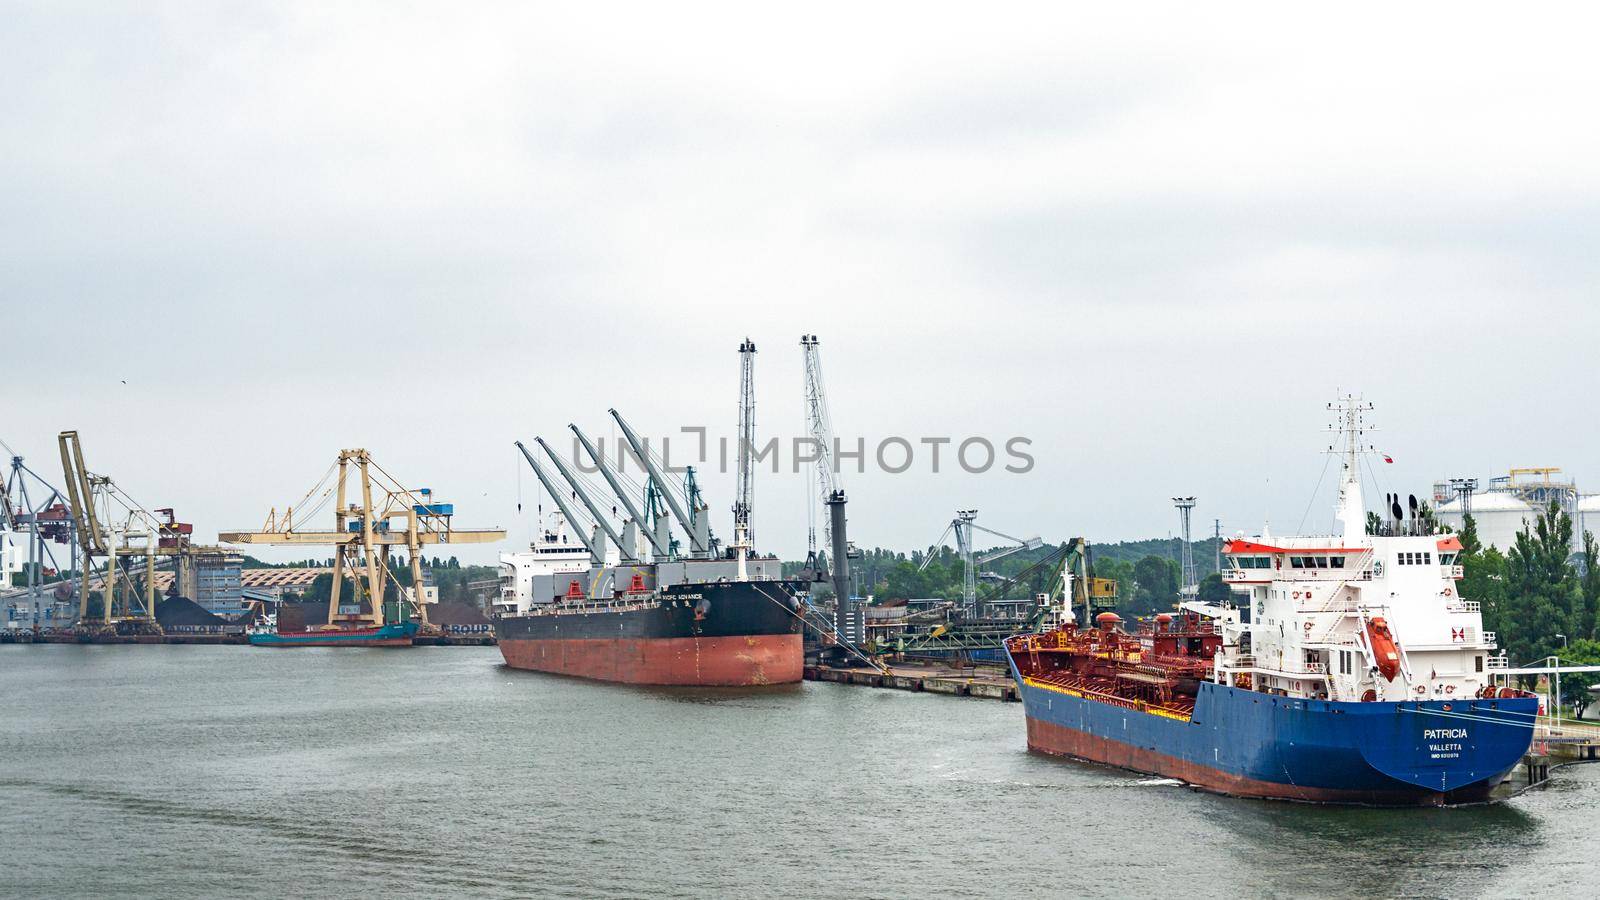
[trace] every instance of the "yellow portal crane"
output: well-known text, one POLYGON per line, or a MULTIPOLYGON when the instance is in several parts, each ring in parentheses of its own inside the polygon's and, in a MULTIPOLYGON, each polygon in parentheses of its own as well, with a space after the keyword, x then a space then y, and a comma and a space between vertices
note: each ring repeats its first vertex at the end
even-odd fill
MULTIPOLYGON (((453 504, 434 502, 429 489, 407 489, 375 463, 366 449, 342 449, 336 462, 298 504, 286 507, 281 517, 275 507, 260 530, 219 533, 221 542, 277 546, 334 545, 334 567, 327 622, 370 620, 373 625, 384 624, 384 595, 393 578, 388 563, 391 547, 401 546, 407 549, 412 577, 410 601, 422 623, 427 624, 426 606, 422 594, 421 548, 428 545, 488 543, 505 539, 506 531, 495 529, 458 529, 452 525, 453 504), (333 531, 298 530, 296 508, 312 502, 311 509, 300 517, 315 515, 332 493, 335 502, 333 531), (353 602, 341 609, 341 594, 347 571, 352 575, 356 593, 353 602), (359 485, 350 485, 349 476, 352 462, 359 472, 359 485), (359 491, 360 502, 349 502, 352 487, 359 491), (359 608, 364 599, 370 604, 367 613, 359 608), (336 470, 336 484, 326 485, 336 470)), ((395 582, 397 600, 405 602, 405 587, 395 582)))

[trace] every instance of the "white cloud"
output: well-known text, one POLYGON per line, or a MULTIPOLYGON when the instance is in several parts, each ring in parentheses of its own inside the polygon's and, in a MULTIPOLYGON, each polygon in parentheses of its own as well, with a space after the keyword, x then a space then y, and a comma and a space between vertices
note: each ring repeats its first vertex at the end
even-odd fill
MULTIPOLYGON (((821 333, 841 433, 1033 436, 1039 465, 1030 477, 852 478, 860 541, 908 548, 931 538, 952 508, 977 505, 996 526, 1112 539, 1164 532, 1172 493, 1192 493, 1231 530, 1300 519, 1320 465, 1321 404, 1339 387, 1377 399, 1396 478, 1415 484, 1519 464, 1566 464, 1580 478, 1595 435, 1587 413, 1600 158, 1587 6, 1513 18, 1496 6, 1291 8, 816 6, 789 13, 751 6, 172 5, 152 8, 16 6, 0 41, 0 285, 9 364, 22 390, 5 407, 0 436, 44 460, 56 429, 80 427, 93 463, 210 528, 251 522, 312 480, 340 445, 366 445, 409 475, 455 493, 470 519, 505 522, 515 511, 514 438, 558 434, 571 419, 599 427, 610 405, 659 431, 707 421, 732 426, 738 340, 757 339, 762 426, 791 433, 800 425, 797 335, 821 333)), ((788 554, 803 540, 803 478, 766 478, 760 491, 762 535, 788 554)), ((708 477, 714 510, 722 512, 732 479, 708 477)))

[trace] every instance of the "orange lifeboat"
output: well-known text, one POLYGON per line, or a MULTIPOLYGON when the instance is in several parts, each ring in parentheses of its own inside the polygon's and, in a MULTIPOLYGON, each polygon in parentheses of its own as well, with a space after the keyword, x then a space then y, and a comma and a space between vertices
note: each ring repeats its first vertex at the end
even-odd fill
POLYGON ((1377 661, 1378 670, 1386 680, 1392 682, 1399 672, 1400 666, 1399 648, 1384 618, 1375 617, 1368 622, 1366 627, 1368 639, 1377 661))

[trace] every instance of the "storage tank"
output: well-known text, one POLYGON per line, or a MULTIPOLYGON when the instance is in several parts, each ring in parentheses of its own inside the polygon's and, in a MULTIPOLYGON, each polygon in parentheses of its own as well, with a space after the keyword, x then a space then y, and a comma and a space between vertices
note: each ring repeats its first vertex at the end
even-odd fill
MULTIPOLYGON (((1476 524, 1479 541, 1485 547, 1494 546, 1504 553, 1515 543, 1515 535, 1536 518, 1538 514, 1533 505, 1507 491, 1488 491, 1474 494, 1471 499, 1471 512, 1476 524)), ((1457 497, 1439 505, 1436 518, 1459 532, 1464 524, 1461 500, 1457 497)))

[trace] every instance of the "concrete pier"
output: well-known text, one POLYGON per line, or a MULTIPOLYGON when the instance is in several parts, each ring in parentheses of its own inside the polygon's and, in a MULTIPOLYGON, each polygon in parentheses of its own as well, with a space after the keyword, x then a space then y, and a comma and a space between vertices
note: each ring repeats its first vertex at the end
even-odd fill
POLYGON ((949 695, 1016 702, 1020 700, 1015 684, 1008 674, 1000 670, 979 668, 954 669, 934 666, 907 665, 890 667, 888 672, 866 667, 807 666, 804 670, 805 679, 863 686, 945 694, 949 695))

